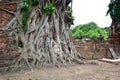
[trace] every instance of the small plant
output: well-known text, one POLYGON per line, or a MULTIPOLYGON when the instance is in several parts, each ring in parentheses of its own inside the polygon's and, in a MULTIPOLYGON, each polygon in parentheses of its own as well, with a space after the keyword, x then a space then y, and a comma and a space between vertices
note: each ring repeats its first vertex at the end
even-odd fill
POLYGON ((23 31, 26 31, 27 30, 28 22, 30 14, 31 8, 32 6, 38 4, 38 0, 26 0, 26 1, 20 4, 20 6, 22 10, 22 14, 21 18, 22 26, 23 31))
POLYGON ((26 2, 22 3, 21 2, 20 6, 22 10, 27 10, 29 7, 28 3, 26 2))
POLYGON ((45 6, 43 10, 44 10, 47 15, 50 15, 55 12, 55 6, 53 4, 49 4, 45 6))

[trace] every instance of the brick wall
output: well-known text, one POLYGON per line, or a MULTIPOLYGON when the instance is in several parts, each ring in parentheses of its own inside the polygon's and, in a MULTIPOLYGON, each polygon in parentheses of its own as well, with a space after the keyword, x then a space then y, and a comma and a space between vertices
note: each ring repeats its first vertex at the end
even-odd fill
POLYGON ((119 44, 114 42, 113 44, 106 42, 103 43, 99 42, 89 41, 87 42, 75 41, 74 44, 77 50, 80 55, 87 59, 98 59, 105 58, 106 57, 111 58, 111 55, 108 49, 108 48, 112 47, 115 51, 118 56, 120 56, 120 42, 119 44), (106 53, 107 51, 107 55, 106 53))
MULTIPOLYGON (((4 56, 2 55, 8 54, 8 51, 6 50, 10 49, 7 47, 10 47, 10 42, 8 38, 9 37, 5 37, 7 36, 6 32, 0 31, 0 59, 4 56)), ((0 10, 0 28, 4 27, 4 26, 15 16, 1 9, 0 10)), ((0 0, 0 8, 7 9, 7 10, 15 12, 16 10, 16 4, 13 4, 7 5, 2 2, 3 1, 5 1, 3 0, 1 1, 0 0)))

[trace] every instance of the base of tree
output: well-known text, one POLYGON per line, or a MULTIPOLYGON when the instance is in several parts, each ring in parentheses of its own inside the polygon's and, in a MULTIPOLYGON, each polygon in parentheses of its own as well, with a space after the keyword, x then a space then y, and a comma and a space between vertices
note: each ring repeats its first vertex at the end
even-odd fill
MULTIPOLYGON (((86 62, 81 59, 83 59, 77 52, 73 44, 70 34, 70 27, 71 23, 69 20, 68 13, 66 12, 67 6, 66 8, 65 5, 66 4, 63 0, 63 2, 59 8, 56 8, 55 12, 49 15, 46 14, 41 8, 42 8, 47 4, 50 2, 45 0, 39 3, 39 5, 35 6, 32 7, 28 22, 28 26, 23 26, 20 19, 21 19, 22 12, 18 7, 18 10, 15 17, 9 22, 3 30, 5 31, 9 31, 9 36, 13 35, 12 36, 14 37, 9 37, 17 42, 16 43, 16 44, 18 51, 20 54, 19 58, 16 64, 16 65, 25 64, 26 64, 32 71, 34 67, 32 66, 41 67, 39 66, 43 67, 48 65, 49 66, 54 66, 59 67, 63 65, 83 64, 86 63, 86 62), (44 3, 46 4, 43 4, 44 3), (65 10, 64 8, 65 7, 65 10)), ((52 2, 54 4, 58 4, 53 2, 52 2)), ((59 2, 58 0, 57 2, 59 2)))

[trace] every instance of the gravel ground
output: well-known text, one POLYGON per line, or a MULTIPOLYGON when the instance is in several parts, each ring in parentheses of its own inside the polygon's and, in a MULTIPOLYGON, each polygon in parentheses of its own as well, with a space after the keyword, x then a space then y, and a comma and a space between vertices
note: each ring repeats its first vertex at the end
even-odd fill
POLYGON ((120 64, 117 65, 109 63, 97 61, 98 60, 94 60, 92 61, 98 63, 98 65, 80 65, 68 67, 58 68, 52 68, 42 69, 31 71, 23 71, 15 73, 14 71, 14 73, 10 73, 2 74, 0 76, 0 80, 120 80, 120 64))

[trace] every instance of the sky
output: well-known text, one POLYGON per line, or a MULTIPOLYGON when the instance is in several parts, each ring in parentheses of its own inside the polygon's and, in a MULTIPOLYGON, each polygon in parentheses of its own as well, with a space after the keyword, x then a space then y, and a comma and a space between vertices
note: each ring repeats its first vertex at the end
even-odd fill
POLYGON ((106 16, 106 13, 108 9, 108 5, 110 1, 111 0, 73 0, 73 8, 72 6, 73 10, 73 15, 75 18, 74 24, 73 27, 79 25, 79 24, 83 24, 91 22, 95 22, 99 27, 106 27, 110 26, 111 22, 111 20, 110 16, 106 16))

